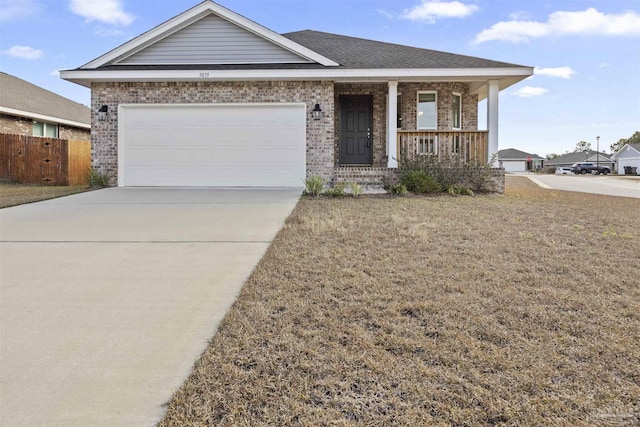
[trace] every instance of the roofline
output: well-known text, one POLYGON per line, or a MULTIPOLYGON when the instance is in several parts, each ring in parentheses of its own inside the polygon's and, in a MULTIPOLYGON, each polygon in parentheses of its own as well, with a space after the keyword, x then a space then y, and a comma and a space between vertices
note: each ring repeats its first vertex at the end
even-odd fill
POLYGON ((54 123, 60 124, 83 128, 86 129, 91 129, 91 125, 84 123, 52 116, 41 114, 5 107, 0 107, 0 113, 21 117, 51 122, 56 122, 54 123))
POLYGON ((532 75, 534 69, 530 67, 514 67, 510 68, 430 68, 418 69, 414 68, 406 69, 351 69, 337 68, 303 70, 297 69, 242 70, 209 70, 205 69, 177 70, 92 70, 83 69, 60 71, 60 78, 88 87, 94 82, 177 81, 240 81, 301 80, 366 81, 412 81, 429 80, 475 82, 480 82, 472 89, 479 93, 483 81, 492 80, 501 80, 500 90, 502 90, 532 75))
POLYGON ((633 150, 640 154, 640 151, 636 149, 633 145, 629 143, 625 143, 620 149, 613 154, 611 155, 611 159, 614 160, 614 158, 617 159, 617 155, 622 152, 625 147, 628 146, 633 150))
POLYGON ((80 67, 84 69, 94 69, 106 65, 115 60, 129 56, 152 43, 165 37, 191 23, 212 13, 221 17, 292 52, 322 65, 332 67, 341 65, 334 61, 311 50, 261 25, 217 4, 210 0, 206 0, 201 3, 161 24, 133 39, 80 67))

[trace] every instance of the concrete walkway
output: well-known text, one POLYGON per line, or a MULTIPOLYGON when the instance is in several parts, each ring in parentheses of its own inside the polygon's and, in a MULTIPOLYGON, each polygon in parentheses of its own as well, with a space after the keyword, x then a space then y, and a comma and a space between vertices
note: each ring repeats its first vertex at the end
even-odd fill
POLYGON ((0 426, 151 426, 161 418, 171 394, 185 379, 244 283, 298 200, 300 190, 128 189, 109 189, 0 210, 0 426))

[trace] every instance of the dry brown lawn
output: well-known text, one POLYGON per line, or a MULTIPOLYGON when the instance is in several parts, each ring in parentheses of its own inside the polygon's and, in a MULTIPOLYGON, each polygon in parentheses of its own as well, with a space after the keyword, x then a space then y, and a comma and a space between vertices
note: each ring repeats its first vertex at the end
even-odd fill
POLYGON ((302 200, 244 287, 241 294, 184 385, 174 395, 161 426, 231 425, 236 426, 346 426, 350 425, 453 426, 513 425, 524 426, 625 426, 640 425, 640 200, 539 189, 524 177, 508 177, 507 194, 466 197, 378 197, 302 200))
POLYGON ((13 206, 50 199, 82 192, 90 190, 86 185, 78 186, 52 186, 28 184, 21 184, 4 181, 0 181, 0 208, 13 206))

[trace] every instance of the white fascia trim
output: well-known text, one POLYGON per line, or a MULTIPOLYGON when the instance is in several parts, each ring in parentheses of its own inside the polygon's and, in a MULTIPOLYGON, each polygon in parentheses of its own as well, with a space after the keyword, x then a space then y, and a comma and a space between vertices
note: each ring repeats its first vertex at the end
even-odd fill
POLYGON ((173 33, 187 24, 205 16, 209 13, 215 14, 276 44, 310 60, 326 66, 338 66, 339 64, 256 23, 209 0, 205 0, 204 2, 169 20, 146 32, 132 40, 83 65, 81 69, 92 69, 106 65, 119 58, 128 56, 136 52, 150 42, 160 39, 173 33))
POLYGON ((28 118, 56 124, 60 124, 87 129, 91 129, 90 124, 69 120, 47 115, 20 110, 7 107, 0 107, 0 113, 4 113, 9 115, 28 118))
POLYGON ((88 86, 90 82, 97 81, 218 81, 228 80, 232 81, 245 80, 335 80, 345 78, 380 79, 401 80, 405 78, 413 79, 440 78, 458 79, 462 81, 512 77, 524 79, 534 73, 531 67, 513 68, 453 69, 346 69, 280 70, 137 70, 78 70, 60 71, 61 78, 88 86))

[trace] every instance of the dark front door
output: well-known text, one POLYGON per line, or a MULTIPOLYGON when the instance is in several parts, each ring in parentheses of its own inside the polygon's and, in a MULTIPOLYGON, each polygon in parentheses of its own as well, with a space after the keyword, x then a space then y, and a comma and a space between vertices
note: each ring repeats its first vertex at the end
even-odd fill
POLYGON ((340 164, 344 165, 353 164, 364 164, 368 165, 372 164, 372 97, 368 95, 360 95, 356 96, 340 96, 341 122, 340 149, 340 164))

